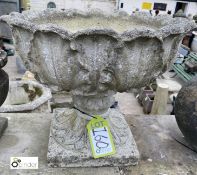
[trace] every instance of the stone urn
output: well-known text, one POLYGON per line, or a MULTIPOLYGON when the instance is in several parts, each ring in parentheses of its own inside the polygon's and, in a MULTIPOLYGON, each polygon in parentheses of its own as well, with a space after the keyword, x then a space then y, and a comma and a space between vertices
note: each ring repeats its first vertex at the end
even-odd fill
POLYGON ((185 138, 194 150, 197 151, 197 90, 196 92, 197 86, 197 78, 195 78, 181 89, 180 92, 179 92, 175 102, 175 114, 176 120, 180 129, 185 137, 185 138))
POLYGON ((6 72, 3 70, 1 68, 5 66, 7 62, 7 55, 5 51, 1 50, 0 49, 0 107, 3 104, 7 96, 9 88, 9 78, 6 72))
POLYGON ((139 158, 139 153, 131 132, 123 116, 119 110, 110 108, 114 101, 113 95, 117 92, 124 92, 132 88, 142 88, 154 78, 166 70, 176 55, 178 46, 184 35, 186 33, 195 27, 195 24, 187 19, 179 18, 174 19, 169 16, 162 16, 152 17, 148 14, 142 13, 136 13, 132 15, 128 15, 122 12, 118 12, 111 14, 106 14, 103 12, 94 10, 87 12, 82 12, 74 10, 63 11, 49 10, 42 11, 26 11, 22 13, 12 13, 7 16, 2 16, 0 20, 8 23, 11 28, 17 52, 23 60, 27 68, 33 72, 40 81, 48 85, 53 89, 71 91, 73 99, 74 108, 70 109, 59 109, 55 111, 51 126, 47 159, 50 166, 55 167, 107 166, 119 166, 136 165, 139 158), (91 120, 93 115, 100 115, 108 121, 110 126, 116 149, 115 155, 97 159, 93 159, 87 135, 86 125, 91 120))
MULTIPOLYGON (((6 99, 8 93, 9 87, 9 78, 7 73, 3 70, 1 68, 5 66, 7 62, 7 53, 4 51, 0 49, 0 107, 3 104, 6 99)), ((8 124, 8 120, 9 119, 5 118, 0 117, 0 138, 2 134, 5 129, 7 128, 8 124)))

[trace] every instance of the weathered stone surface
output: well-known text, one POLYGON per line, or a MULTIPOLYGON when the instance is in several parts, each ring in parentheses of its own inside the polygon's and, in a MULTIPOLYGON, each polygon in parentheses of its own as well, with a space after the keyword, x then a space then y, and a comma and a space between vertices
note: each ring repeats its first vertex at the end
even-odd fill
POLYGON ((35 81, 11 81, 10 84, 9 93, 4 105, 0 107, 0 113, 5 112, 21 112, 32 111, 38 108, 44 104, 46 104, 48 108, 48 99, 49 101, 52 97, 50 89, 39 83, 35 81), (28 88, 33 91, 35 91, 35 97, 32 101, 28 98, 30 98, 30 94, 27 94, 29 93, 24 91, 28 90, 25 88, 28 88), (36 92, 36 89, 39 89, 38 92, 36 92), (37 94, 36 93, 39 93, 39 95, 37 94))
POLYGON ((64 92, 55 93, 54 92, 53 97, 51 101, 52 101, 51 103, 51 107, 52 109, 57 108, 71 108, 73 107, 73 103, 72 96, 69 92, 66 92, 62 91, 64 92))
MULTIPOLYGON (((72 10, 63 12, 54 10, 47 10, 40 12, 24 12, 23 14, 13 13, 9 16, 1 17, 1 20, 6 21, 12 28, 13 35, 15 39, 16 48, 19 54, 26 64, 26 66, 39 76, 40 80, 50 85, 58 85, 60 89, 69 90, 73 89, 76 90, 82 79, 86 79, 90 74, 92 81, 100 78, 96 75, 101 75, 100 82, 105 84, 110 80, 111 90, 120 91, 124 91, 132 87, 140 87, 145 85, 153 77, 163 71, 176 55, 178 45, 182 38, 183 34, 195 27, 194 23, 186 19, 180 18, 172 18, 168 16, 162 16, 152 17, 146 14, 134 14, 130 16, 122 13, 116 13, 109 15, 99 12, 94 11, 87 13, 72 10), (78 85, 78 78, 80 81, 78 85)), ((102 89, 99 85, 97 89, 102 89)))
POLYGON ((6 118, 0 117, 0 137, 1 137, 5 129, 7 128, 8 124, 8 119, 6 118))
POLYGON ((96 159, 93 158, 87 134, 86 126, 88 122, 85 115, 82 113, 80 118, 76 111, 72 109, 64 108, 66 109, 56 109, 54 116, 52 119, 48 149, 47 159, 50 167, 87 167, 110 166, 123 166, 136 165, 138 161, 139 157, 139 153, 135 142, 129 127, 125 120, 123 115, 119 111, 115 109, 110 109, 107 113, 103 115, 109 123, 114 140, 116 149, 116 154, 108 157, 96 159))
POLYGON ((89 118, 76 111, 70 113, 64 112, 60 115, 55 114, 51 128, 51 132, 58 134, 50 138, 48 160, 54 165, 56 160, 58 166, 67 166, 67 160, 71 161, 70 166, 95 166, 125 164, 135 164, 137 155, 134 148, 129 152, 127 148, 134 144, 131 133, 123 117, 120 112, 109 109, 114 101, 113 95, 117 92, 123 92, 131 88, 135 88, 143 86, 167 68, 169 64, 176 55, 178 46, 184 34, 197 26, 187 19, 179 18, 174 19, 168 16, 162 16, 152 17, 143 13, 128 15, 124 13, 104 14, 103 12, 93 11, 85 13, 73 10, 66 11, 47 10, 39 12, 27 11, 22 14, 18 13, 12 13, 11 15, 1 17, 0 20, 7 22, 12 28, 13 36, 15 40, 16 49, 28 68, 43 82, 53 87, 57 87, 61 90, 71 91, 73 98, 74 107, 81 111, 92 115, 99 114, 106 118, 110 123, 112 133, 116 142, 118 152, 117 156, 112 157, 113 162, 108 158, 95 161, 91 160, 89 149, 84 149, 87 144, 87 137, 82 137, 75 143, 69 144, 73 137, 75 139, 85 135, 85 126, 89 118), (88 157, 88 161, 80 157, 79 148, 88 157), (59 115, 65 125, 62 125, 54 122, 59 115), (64 147, 61 146, 61 142, 58 136, 63 138, 64 147), (77 160, 83 160, 78 164, 74 162, 73 157, 77 160), (121 162, 124 154, 126 158, 126 162, 121 162), (70 140, 64 132, 69 131, 70 140), (72 151, 66 148, 74 146, 72 151), (57 141, 53 143, 53 138, 57 141), (64 134, 61 133, 61 127, 64 134))
POLYGON ((181 89, 177 96, 175 103, 175 116, 179 127, 186 139, 197 152, 197 78, 195 78, 181 89))
POLYGON ((16 49, 28 68, 37 75, 40 80, 51 86, 58 86, 60 89, 72 91, 74 104, 78 109, 94 114, 101 114, 106 112, 113 102, 112 95, 117 91, 122 92, 131 88, 142 87, 154 77, 164 71, 173 58, 176 56, 177 48, 184 34, 194 28, 195 24, 186 19, 180 18, 173 19, 168 15, 153 17, 143 13, 138 13, 131 15, 127 15, 121 12, 119 13, 108 14, 98 11, 82 12, 74 10, 63 11, 49 10, 39 12, 29 11, 22 13, 12 13, 11 15, 1 17, 0 20, 5 21, 12 27, 12 32, 16 42, 16 49))

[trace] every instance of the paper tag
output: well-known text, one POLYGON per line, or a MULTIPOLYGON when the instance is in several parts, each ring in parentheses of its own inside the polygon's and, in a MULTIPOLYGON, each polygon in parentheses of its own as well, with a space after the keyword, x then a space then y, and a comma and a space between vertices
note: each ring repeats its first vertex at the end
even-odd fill
POLYGON ((107 121, 100 116, 95 116, 87 125, 88 134, 91 147, 93 155, 94 158, 98 158, 103 157, 114 154, 116 153, 112 135, 110 131, 109 125, 107 121))

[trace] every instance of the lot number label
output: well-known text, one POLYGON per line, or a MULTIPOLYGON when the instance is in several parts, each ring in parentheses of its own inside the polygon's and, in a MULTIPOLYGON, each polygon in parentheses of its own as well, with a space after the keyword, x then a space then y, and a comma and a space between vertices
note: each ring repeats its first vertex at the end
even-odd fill
POLYGON ((104 157, 110 155, 115 154, 115 148, 111 132, 110 131, 109 125, 107 121, 100 116, 94 116, 94 117, 87 125, 88 135, 92 151, 93 157, 96 158, 104 157))

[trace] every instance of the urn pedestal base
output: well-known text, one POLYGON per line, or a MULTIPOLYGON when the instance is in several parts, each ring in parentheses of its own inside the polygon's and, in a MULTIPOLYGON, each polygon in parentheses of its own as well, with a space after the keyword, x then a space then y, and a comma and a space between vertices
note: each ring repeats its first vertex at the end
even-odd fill
POLYGON ((48 148, 47 160, 50 167, 90 167, 113 166, 122 166, 137 165, 139 157, 139 152, 136 145, 135 141, 129 127, 125 120, 123 115, 119 111, 115 109, 109 109, 108 114, 109 115, 106 119, 109 123, 111 132, 114 140, 116 150, 116 154, 102 158, 95 159, 93 158, 87 134, 86 127, 85 127, 88 122, 86 119, 75 115, 75 109, 71 113, 71 109, 57 109, 54 113, 51 125, 49 141, 48 148), (72 126, 72 131, 70 130, 72 126))

